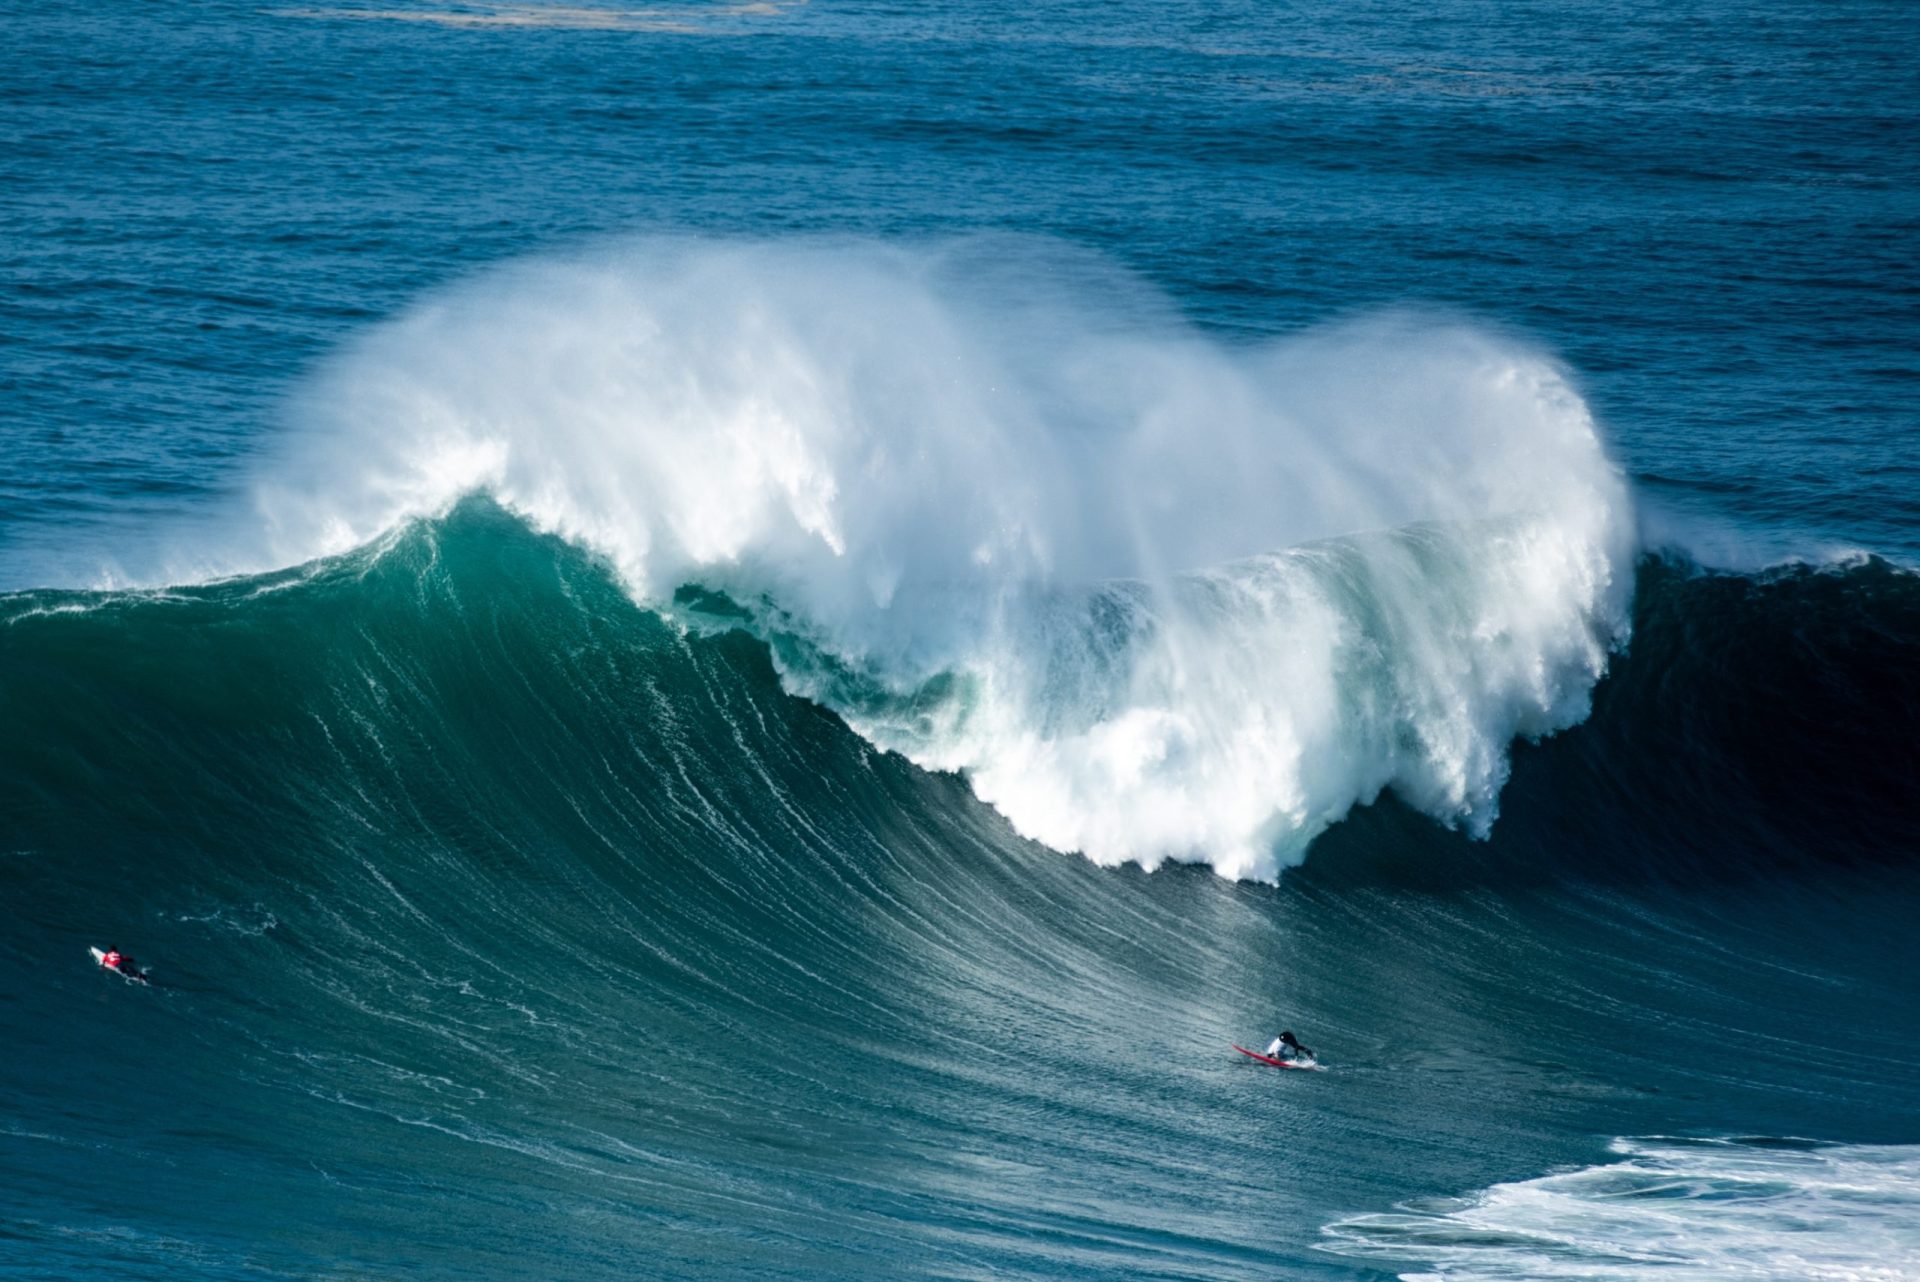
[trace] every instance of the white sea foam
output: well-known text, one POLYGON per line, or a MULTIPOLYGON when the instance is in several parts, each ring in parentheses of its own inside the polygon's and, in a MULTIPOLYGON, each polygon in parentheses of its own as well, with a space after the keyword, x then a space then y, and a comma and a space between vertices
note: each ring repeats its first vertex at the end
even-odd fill
POLYGON ((1790 1278, 1802 1282, 1892 1282, 1920 1277, 1920 1146, 1827 1145, 1770 1141, 1616 1140, 1611 1149, 1625 1160, 1487 1189, 1459 1202, 1358 1217, 1328 1226, 1323 1249, 1390 1267, 1418 1265, 1402 1278, 1455 1280, 1670 1279, 1674 1282, 1722 1282, 1790 1278))
POLYGON ((931 767, 959 770, 1026 835, 1104 862, 1203 859, 1228 876, 1272 876, 1328 824, 1389 785, 1433 816, 1483 832, 1493 818, 1511 739, 1573 724, 1625 625, 1634 524, 1623 483, 1563 370, 1523 344, 1430 316, 1374 316, 1268 344, 1224 343, 1191 327, 1152 289, 1107 263, 1051 244, 993 238, 928 245, 647 241, 500 269, 430 301, 343 352, 299 398, 297 433, 259 488, 273 565, 344 550, 476 491, 607 557, 639 600, 665 608, 685 583, 720 591, 755 614, 792 688, 833 705, 865 736, 931 767))

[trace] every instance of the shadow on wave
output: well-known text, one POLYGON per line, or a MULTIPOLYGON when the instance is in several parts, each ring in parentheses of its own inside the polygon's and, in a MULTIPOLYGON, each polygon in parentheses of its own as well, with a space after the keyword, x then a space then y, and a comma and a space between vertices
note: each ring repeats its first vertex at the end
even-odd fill
POLYGON ((1639 567, 1631 644, 1595 690, 1592 714, 1583 725, 1554 739, 1517 746, 1499 820, 1484 843, 1439 827, 1390 797, 1357 812, 1317 841, 1301 876, 1320 885, 1371 883, 1430 888, 1568 879, 1689 884, 1911 862, 1920 844, 1920 735, 1920 577, 1876 559, 1841 568, 1786 567, 1754 576, 1707 573, 1673 559, 1645 558, 1639 567))

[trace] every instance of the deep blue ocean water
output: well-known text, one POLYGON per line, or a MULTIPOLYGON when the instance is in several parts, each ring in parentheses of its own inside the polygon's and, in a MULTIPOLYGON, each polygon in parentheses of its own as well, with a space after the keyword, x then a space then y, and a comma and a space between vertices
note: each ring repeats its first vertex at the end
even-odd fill
POLYGON ((1895 1277, 1920 1275, 1920 944, 1920 68, 1906 4, 765 4, 0 4, 0 1184, 0 1273, 23 1277, 1895 1277), (1274 1073, 1232 1053, 1289 1027, 1321 1052, 1324 1073, 1274 1073), (86 964, 112 942, 155 968, 141 989, 86 964))

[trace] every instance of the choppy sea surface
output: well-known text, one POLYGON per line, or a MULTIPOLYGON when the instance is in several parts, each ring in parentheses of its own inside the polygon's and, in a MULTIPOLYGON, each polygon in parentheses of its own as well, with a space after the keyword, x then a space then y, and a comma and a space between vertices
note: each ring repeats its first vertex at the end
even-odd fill
POLYGON ((27 1278, 1906 1278, 1920 1267, 1920 332, 1920 77, 1903 4, 963 4, 0 3, 0 1171, 0 1273, 27 1278), (1235 1054, 1288 1027, 1319 1052, 1321 1073, 1276 1072, 1235 1054), (152 968, 145 988, 89 965, 111 943, 152 968))

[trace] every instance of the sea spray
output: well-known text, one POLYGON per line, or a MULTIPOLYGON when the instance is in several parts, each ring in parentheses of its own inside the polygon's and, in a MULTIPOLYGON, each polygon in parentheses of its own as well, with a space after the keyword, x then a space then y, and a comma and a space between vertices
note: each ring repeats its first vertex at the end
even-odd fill
POLYGON ((1144 283, 1100 259, 1047 242, 998 237, 935 243, 637 241, 491 271, 370 332, 323 369, 296 401, 296 427, 258 485, 263 525, 228 540, 235 568, 336 554, 477 491, 608 560, 637 599, 697 624, 720 615, 769 637, 790 688, 833 706, 866 737, 932 768, 958 770, 1026 836, 1106 862, 1204 860, 1226 875, 1270 878, 1328 824, 1388 786, 1437 819, 1483 833, 1494 818, 1510 740, 1572 725, 1625 629, 1634 524, 1624 484, 1564 371, 1520 342, 1428 315, 1372 316, 1265 343, 1226 343, 1192 326, 1144 283))

